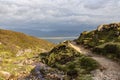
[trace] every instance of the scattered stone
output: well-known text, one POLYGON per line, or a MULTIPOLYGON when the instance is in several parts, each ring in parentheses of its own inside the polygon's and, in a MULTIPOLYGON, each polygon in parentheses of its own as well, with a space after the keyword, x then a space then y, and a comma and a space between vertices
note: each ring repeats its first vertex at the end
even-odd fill
POLYGON ((41 50, 40 48, 41 52, 47 52, 47 50, 41 48, 41 50))
POLYGON ((25 48, 24 53, 31 53, 33 51, 30 49, 26 49, 25 48))
POLYGON ((5 77, 7 79, 9 79, 11 75, 9 72, 4 71, 0 71, 0 74, 2 74, 4 78, 5 77))
POLYGON ((19 50, 16 55, 17 57, 22 55, 24 52, 23 50, 19 50))

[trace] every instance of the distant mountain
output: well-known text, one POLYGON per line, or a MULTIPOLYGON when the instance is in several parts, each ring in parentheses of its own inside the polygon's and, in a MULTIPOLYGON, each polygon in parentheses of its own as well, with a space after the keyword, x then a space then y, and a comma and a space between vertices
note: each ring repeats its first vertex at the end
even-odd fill
MULTIPOLYGON (((30 35, 38 37, 60 37, 73 36, 77 36, 80 32, 80 31, 66 30, 60 30, 48 31, 44 31, 31 29, 14 29, 12 30, 23 32, 30 35)), ((82 30, 82 29, 81 28, 81 30, 82 30)))
POLYGON ((22 32, 33 36, 40 37, 64 37, 68 36, 66 37, 70 36, 68 37, 73 36, 79 36, 79 34, 85 30, 89 30, 87 31, 91 30, 95 28, 95 26, 92 26, 92 27, 89 25, 90 26, 86 25, 78 25, 80 26, 75 27, 77 26, 70 27, 72 26, 68 27, 70 26, 64 28, 59 26, 59 27, 52 28, 48 29, 47 28, 43 29, 41 27, 31 28, 10 28, 8 29, 13 30, 18 32, 22 32))

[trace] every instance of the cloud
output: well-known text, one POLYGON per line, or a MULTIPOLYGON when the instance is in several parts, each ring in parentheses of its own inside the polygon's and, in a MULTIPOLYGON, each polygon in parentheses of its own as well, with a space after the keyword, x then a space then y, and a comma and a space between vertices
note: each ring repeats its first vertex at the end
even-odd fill
POLYGON ((0 0, 0 26, 7 27, 20 27, 33 28, 35 27, 45 29, 47 25, 47 28, 58 27, 56 26, 62 25, 61 28, 67 28, 71 25, 75 26, 76 25, 97 25, 103 23, 107 23, 116 21, 120 21, 119 16, 120 18, 120 1, 118 0, 0 0), (43 26, 44 28, 42 28, 43 26))
POLYGON ((100 0, 94 1, 96 0, 89 0, 85 3, 84 7, 90 9, 95 9, 104 8, 107 3, 108 5, 109 0, 100 0))

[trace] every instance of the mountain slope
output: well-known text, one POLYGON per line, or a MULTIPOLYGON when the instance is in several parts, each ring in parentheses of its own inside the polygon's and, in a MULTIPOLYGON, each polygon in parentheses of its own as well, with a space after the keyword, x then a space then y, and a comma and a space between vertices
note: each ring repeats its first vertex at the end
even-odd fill
POLYGON ((100 45, 104 43, 111 42, 120 42, 120 23, 112 23, 110 24, 106 24, 98 26, 99 27, 95 30, 91 31, 85 31, 82 33, 81 34, 77 40, 77 43, 87 44, 87 46, 92 47, 94 47, 100 45))
POLYGON ((86 31, 82 33, 81 34, 77 40, 76 38, 76 42, 79 44, 81 44, 89 48, 93 48, 92 49, 95 53, 103 55, 108 57, 109 58, 116 60, 119 62, 120 62, 120 23, 112 23, 110 24, 105 24, 98 26, 99 27, 95 30, 91 31, 86 31))
POLYGON ((4 78, 5 79, 12 78, 10 79, 20 77, 29 73, 34 66, 32 66, 33 63, 39 59, 35 58, 33 58, 39 54, 39 53, 48 51, 54 47, 54 44, 51 43, 47 41, 40 39, 39 39, 35 37, 29 36, 23 33, 11 31, 10 30, 6 30, 0 29, 0 78, 4 78), (9 75, 7 78, 6 75, 9 74, 9 75))
POLYGON ((28 48, 33 49, 37 49, 41 48, 47 50, 49 50, 51 46, 52 46, 54 45, 44 40, 36 38, 32 36, 29 36, 19 32, 10 31, 8 30, 4 30, 0 29, 0 42, 2 46, 3 44, 4 48, 8 49, 12 52, 17 51, 17 49, 30 49, 28 48))

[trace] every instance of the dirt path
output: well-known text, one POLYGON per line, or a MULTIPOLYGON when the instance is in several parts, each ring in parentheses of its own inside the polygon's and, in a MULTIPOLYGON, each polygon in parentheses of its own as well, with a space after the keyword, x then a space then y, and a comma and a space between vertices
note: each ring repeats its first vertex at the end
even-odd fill
POLYGON ((90 50, 86 49, 85 48, 81 46, 76 44, 75 42, 73 42, 69 43, 70 46, 79 52, 83 54, 92 58, 98 62, 99 62, 100 66, 101 64, 101 69, 97 69, 97 70, 91 72, 93 76, 93 80, 120 80, 120 65, 113 61, 102 56, 96 55, 97 54, 92 54, 92 52, 90 50))

